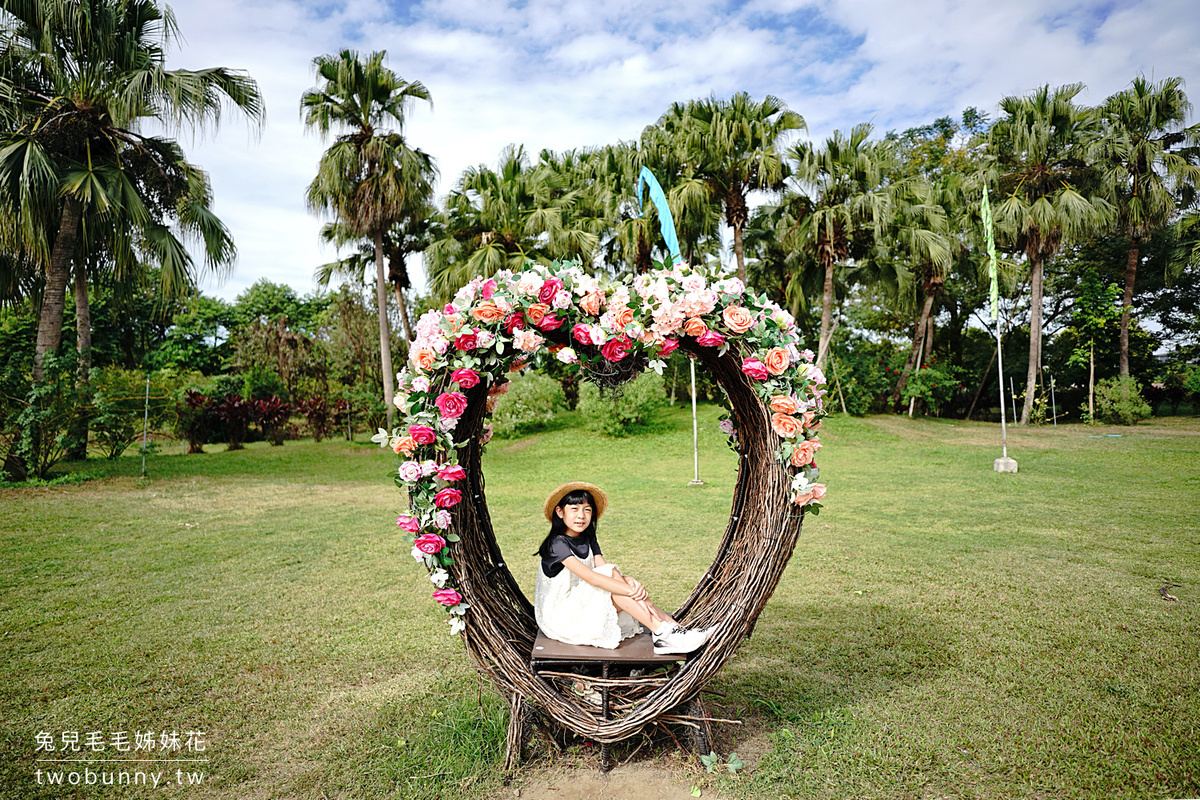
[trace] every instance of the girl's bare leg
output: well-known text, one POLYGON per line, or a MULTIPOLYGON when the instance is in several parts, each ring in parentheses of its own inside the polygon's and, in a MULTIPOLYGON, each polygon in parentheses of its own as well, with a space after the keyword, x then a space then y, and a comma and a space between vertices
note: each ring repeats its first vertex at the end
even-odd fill
POLYGON ((642 601, 635 601, 627 596, 612 595, 612 601, 615 607, 628 613, 637 621, 652 631, 656 630, 664 621, 675 622, 673 618, 648 600, 642 601))

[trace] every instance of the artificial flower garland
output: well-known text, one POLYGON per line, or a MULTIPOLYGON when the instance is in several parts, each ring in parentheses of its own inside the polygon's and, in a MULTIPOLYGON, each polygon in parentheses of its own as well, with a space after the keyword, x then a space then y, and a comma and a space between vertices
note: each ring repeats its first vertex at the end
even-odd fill
MULTIPOLYGON (((450 546, 460 538, 449 531, 452 507, 461 502, 465 470, 457 462, 456 427, 468 404, 462 390, 488 385, 487 411, 490 415, 509 386, 508 372, 521 369, 544 350, 562 362, 582 369, 613 366, 630 357, 651 356, 648 366, 661 374, 665 357, 678 347, 682 337, 692 337, 698 346, 717 348, 722 356, 733 345, 743 354, 742 368, 771 414, 771 428, 781 438, 775 456, 792 470, 791 500, 817 513, 825 491, 815 464, 826 383, 809 350, 801 351, 792 316, 765 297, 748 292, 737 277, 712 279, 699 270, 684 266, 665 266, 618 285, 586 274, 577 263, 556 263, 550 266, 532 264, 520 274, 504 269, 493 277, 472 279, 441 311, 429 311, 419 319, 408 365, 397 375, 396 406, 405 418, 392 432, 381 428, 371 440, 401 456, 395 483, 409 494, 409 509, 396 522, 413 545, 412 556, 428 568, 435 601, 447 608, 451 634, 461 633, 469 607, 446 568, 454 563, 450 546), (541 334, 565 328, 573 345, 549 344, 541 334)), ((719 424, 736 450, 738 434, 728 418, 719 424)), ((491 439, 491 425, 486 424, 481 445, 491 439)))

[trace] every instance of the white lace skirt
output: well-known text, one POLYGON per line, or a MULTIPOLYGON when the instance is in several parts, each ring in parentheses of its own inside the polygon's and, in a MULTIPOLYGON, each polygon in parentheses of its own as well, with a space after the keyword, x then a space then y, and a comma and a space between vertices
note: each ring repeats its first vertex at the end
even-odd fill
MULTIPOLYGON (((626 611, 620 611, 612 604, 610 592, 586 582, 564 567, 555 578, 547 578, 538 563, 535 591, 535 616, 539 627, 548 637, 568 644, 587 645, 611 649, 617 647, 622 640, 633 636, 641 631, 641 626, 626 611)), ((606 564, 594 570, 611 578, 616 565, 606 564)), ((590 555, 583 563, 592 568, 594 558, 590 555)))

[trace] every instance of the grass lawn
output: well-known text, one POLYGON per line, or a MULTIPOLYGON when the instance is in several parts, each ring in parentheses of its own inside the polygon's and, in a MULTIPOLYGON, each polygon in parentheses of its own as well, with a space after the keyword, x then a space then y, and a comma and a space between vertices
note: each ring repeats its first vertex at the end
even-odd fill
MULTIPOLYGON (((638 752, 710 796, 834 798, 1200 798, 1200 419, 1172 418, 1121 429, 1076 426, 1010 431, 1010 453, 1021 465, 1015 476, 990 471, 998 451, 996 426, 951 421, 836 417, 826 422, 821 467, 830 489, 822 515, 809 518, 788 571, 750 638, 714 684, 713 715, 746 721, 718 732, 720 753, 739 752, 748 767, 733 777, 680 766, 669 741, 638 752)), ((429 596, 431 587, 390 525, 403 500, 389 479, 394 459, 369 443, 334 440, 186 456, 177 451, 152 457, 145 481, 137 457, 78 465, 87 482, 0 491, 0 713, 0 797, 375 798, 498 797, 497 767, 507 712, 475 672, 429 596), (160 788, 38 785, 37 769, 84 774, 160 773, 160 788), (204 751, 163 749, 161 734, 203 732, 204 751), (155 748, 118 752, 111 740, 153 730, 155 748), (55 752, 36 752, 37 733, 53 733, 55 752), (62 733, 78 732, 80 752, 62 752, 62 733), (92 763, 39 762, 49 757, 97 759, 92 763), (106 743, 101 753, 86 746, 93 731, 106 743), (198 786, 185 773, 204 770, 198 786)), ((692 476, 690 414, 667 409, 650 433, 611 440, 575 428, 570 414, 555 431, 489 445, 486 492, 501 545, 530 594, 544 496, 565 479, 589 480, 607 488, 613 504, 600 529, 607 554, 646 582, 667 607, 679 603, 707 567, 727 519, 736 462, 714 425, 719 409, 701 407, 701 489, 683 487, 692 476)), ((599 758, 582 748, 556 763, 594 770, 599 758)), ((521 768, 518 786, 545 772, 552 762, 543 757, 521 768)))

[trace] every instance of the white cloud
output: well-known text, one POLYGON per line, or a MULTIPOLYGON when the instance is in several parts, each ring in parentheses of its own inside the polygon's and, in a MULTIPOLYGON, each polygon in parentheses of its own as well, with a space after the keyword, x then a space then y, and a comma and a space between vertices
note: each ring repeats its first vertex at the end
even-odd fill
POLYGON ((233 230, 242 256, 237 271, 216 293, 231 297, 261 276, 310 291, 314 267, 333 258, 316 240, 321 221, 305 212, 303 196, 324 144, 301 130, 299 95, 314 83, 309 64, 314 56, 348 47, 364 51, 387 49, 390 66, 406 79, 423 81, 433 95, 435 107, 415 106, 407 130, 410 141, 438 158, 443 195, 468 165, 494 163, 503 145, 522 142, 532 154, 544 147, 560 150, 634 138, 673 102, 746 90, 756 97, 774 93, 806 118, 813 138, 869 120, 879 133, 927 122, 973 105, 991 113, 1004 95, 1029 91, 1044 83, 1086 82, 1090 90, 1081 99, 1093 103, 1124 87, 1136 73, 1189 80, 1200 74, 1200 19, 1191 0, 1058 3, 1051 8, 1042 0, 922 0, 755 0, 736 8, 719 1, 650 5, 634 0, 530 0, 521 4, 476 0, 433 0, 396 7, 380 0, 347 0, 307 5, 299 0, 177 0, 175 8, 186 43, 170 63, 190 67, 220 65, 245 69, 260 83, 267 101, 268 123, 256 141, 231 116, 218 135, 185 147, 212 174, 218 212, 233 230))

